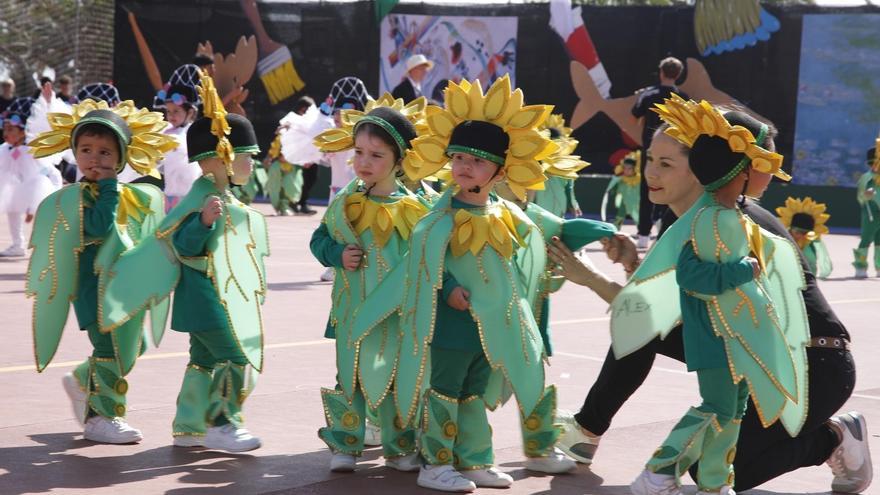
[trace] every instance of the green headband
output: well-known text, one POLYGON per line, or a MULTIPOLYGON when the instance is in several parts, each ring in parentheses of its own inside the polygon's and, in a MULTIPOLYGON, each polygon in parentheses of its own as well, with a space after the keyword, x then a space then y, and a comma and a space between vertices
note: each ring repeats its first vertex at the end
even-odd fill
POLYGON ((396 143, 399 149, 401 158, 406 155, 406 150, 410 147, 408 142, 400 135, 396 128, 387 121, 373 115, 364 115, 354 126, 353 131, 353 135, 355 135, 359 126, 363 123, 371 123, 378 126, 391 136, 396 143))
POLYGON ((446 150, 447 157, 448 156, 454 153, 467 153, 492 162, 499 166, 503 167, 505 163, 505 159, 497 155, 485 151, 470 147, 459 145, 449 145, 446 150))
MULTIPOLYGON (((240 154, 244 153, 251 154, 256 154, 260 152, 259 146, 255 144, 249 145, 232 148, 235 154, 240 154)), ((191 158, 191 161, 195 162, 209 158, 218 156, 216 150, 211 150, 199 154, 191 158)))
MULTIPOLYGON (((747 165, 751 163, 751 157, 746 156, 738 162, 735 167, 722 177, 704 186, 704 190, 711 192, 719 189, 728 183, 737 175, 744 170, 747 165)), ((761 129, 755 141, 756 145, 757 144, 763 141, 767 134, 769 129, 766 124, 761 124, 761 129)))

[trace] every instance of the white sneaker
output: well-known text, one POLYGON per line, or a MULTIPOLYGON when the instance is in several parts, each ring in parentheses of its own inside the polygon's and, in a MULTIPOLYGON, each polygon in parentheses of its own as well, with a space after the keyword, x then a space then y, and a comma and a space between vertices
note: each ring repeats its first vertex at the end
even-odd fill
POLYGON ((563 424, 564 429, 558 440, 557 447, 563 452, 570 457, 581 463, 589 465, 591 464, 598 447, 601 436, 590 436, 586 434, 577 422, 570 411, 558 410, 556 416, 557 421, 563 424))
POLYGON ((25 256, 25 252, 24 248, 16 246, 11 246, 0 253, 0 257, 21 257, 25 256))
POLYGON ((677 483, 674 476, 654 473, 648 470, 645 470, 631 483, 630 488, 633 495, 683 495, 681 488, 677 483))
POLYGON ((355 456, 349 454, 339 453, 334 453, 331 458, 330 469, 333 472, 351 472, 355 470, 356 462, 355 456))
POLYGON ((425 465, 421 467, 417 481, 418 486, 431 489, 448 492, 473 492, 476 488, 476 484, 463 476, 450 465, 425 465))
POLYGON ((418 453, 413 453, 408 455, 387 459, 385 461, 385 466, 402 472, 412 472, 419 471, 422 465, 418 453))
POLYGON ((534 457, 528 458, 524 466, 528 470, 552 474, 559 474, 573 472, 577 467, 577 463, 555 448, 548 456, 542 457, 534 457))
POLYGON ((854 412, 832 417, 829 421, 834 429, 840 433, 843 440, 827 461, 834 475, 832 490, 836 492, 849 493, 862 493, 872 482, 872 465, 868 442, 868 434, 864 417, 858 412, 854 412))
POLYGON ((121 417, 108 418, 101 416, 94 416, 89 418, 85 423, 83 437, 87 440, 101 443, 116 444, 122 444, 135 443, 141 441, 143 437, 140 431, 132 427, 121 417))
POLYGON ((183 447, 187 448, 196 447, 205 447, 205 436, 201 435, 180 435, 173 437, 173 446, 178 447, 183 447))
POLYGON ((66 373, 62 379, 63 386, 71 402, 75 417, 80 425, 84 425, 86 421, 87 409, 87 393, 81 389, 77 379, 72 373, 66 373))
POLYGON ((513 478, 509 475, 499 471, 493 467, 493 468, 470 470, 465 470, 460 472, 462 476, 472 481, 478 487, 505 488, 511 486, 513 482, 513 478))
POLYGON ((855 271, 855 278, 857 279, 861 279, 868 278, 868 273, 867 268, 856 268, 855 271))
POLYGON ((700 490, 696 492, 696 495, 736 495, 735 491, 729 486, 725 485, 720 488, 719 492, 709 492, 700 490))
POLYGON ((331 267, 328 267, 325 271, 320 277, 321 282, 322 281, 333 281, 335 276, 335 269, 331 267))
POLYGON ((204 439, 204 446, 209 449, 231 452, 241 452, 250 451, 261 447, 261 442, 259 438, 254 436, 245 428, 238 428, 230 422, 224 425, 217 427, 209 427, 204 439))
POLYGON ((382 444, 381 435, 381 428, 369 421, 366 421, 365 429, 364 442, 364 446, 378 446, 382 444))
POLYGON ((649 248, 648 247, 650 240, 650 236, 640 235, 638 237, 637 245, 637 249, 641 250, 645 250, 649 248))

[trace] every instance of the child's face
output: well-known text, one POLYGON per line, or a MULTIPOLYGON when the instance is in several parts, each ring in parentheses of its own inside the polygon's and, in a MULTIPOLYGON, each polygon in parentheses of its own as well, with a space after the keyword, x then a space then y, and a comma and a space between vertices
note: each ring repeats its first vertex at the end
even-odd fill
POLYGON ((792 228, 789 231, 792 236, 799 246, 803 246, 807 241, 807 237, 806 233, 799 229, 792 228))
POLYGON ((249 181, 253 168, 253 160, 251 154, 240 153, 242 154, 236 154, 235 158, 232 163, 233 175, 231 182, 236 185, 244 185, 249 181))
POLYGON ((759 172, 755 169, 749 168, 748 173, 748 183, 746 187, 745 195, 754 198, 761 198, 768 187, 772 179, 772 175, 767 173, 759 172))
POLYGON ((452 156, 452 175, 455 182, 465 191, 478 187, 482 190, 487 190, 491 189, 492 185, 503 177, 503 171, 499 170, 499 166, 495 163, 467 153, 454 153, 452 156))
POLYGON ((92 181, 97 180, 101 170, 115 169, 120 161, 120 154, 117 140, 109 136, 89 135, 81 135, 77 138, 75 150, 75 158, 77 163, 77 167, 86 179, 92 181))
POLYGON ((648 194, 650 201, 656 204, 667 205, 674 204, 686 197, 696 188, 703 189, 696 177, 690 169, 688 158, 684 153, 679 144, 672 138, 663 134, 656 134, 648 151, 644 175, 648 188, 648 194))
POLYGON ((374 184, 391 176, 395 163, 394 149, 379 138, 365 132, 358 132, 355 138, 355 152, 353 160, 353 168, 358 178, 369 184, 374 184))
POLYGON ((16 146, 22 143, 25 137, 24 130, 18 126, 9 122, 3 122, 3 138, 6 143, 13 146, 16 146))
POLYGON ((627 177, 631 177, 635 175, 635 168, 633 165, 629 164, 624 164, 623 169, 623 175, 627 177))
POLYGON ((173 127, 180 127, 186 124, 189 115, 186 108, 169 101, 170 102, 166 102, 166 119, 173 127))

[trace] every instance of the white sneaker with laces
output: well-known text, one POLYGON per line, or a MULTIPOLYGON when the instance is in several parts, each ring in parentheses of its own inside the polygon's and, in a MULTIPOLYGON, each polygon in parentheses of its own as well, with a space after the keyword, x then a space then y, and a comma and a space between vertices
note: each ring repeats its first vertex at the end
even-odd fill
POLYGON ((511 486, 513 482, 513 478, 509 475, 498 470, 493 467, 492 468, 461 471, 461 475, 474 483, 478 487, 505 488, 511 486))
POLYGON ((558 441, 557 446, 561 451, 578 462, 589 465, 591 464, 597 450, 601 436, 593 436, 587 435, 577 422, 570 411, 558 410, 556 416, 557 421, 563 424, 563 432, 558 441))
POLYGON ((558 449, 554 449, 547 457, 534 457, 526 459, 525 467, 527 470, 541 472, 551 474, 559 474, 572 472, 577 469, 577 463, 573 460, 569 458, 558 449))
POLYGON ((335 269, 331 267, 328 267, 325 271, 320 277, 321 282, 322 281, 333 281, 335 276, 335 269))
POLYGON ((833 492, 852 493, 860 493, 867 489, 871 483, 873 474, 872 465, 868 442, 868 435, 865 418, 858 412, 853 411, 848 413, 830 418, 829 423, 840 435, 842 439, 841 443, 832 453, 826 463, 831 467, 834 477, 832 485, 833 492))
POLYGON ((21 257, 25 256, 25 252, 24 248, 17 246, 11 246, 0 253, 0 257, 21 257))
POLYGON ((681 488, 677 483, 674 476, 654 473, 648 470, 645 470, 631 483, 630 488, 633 495, 683 495, 681 488))
POLYGON ((71 402, 75 417, 81 425, 85 425, 87 410, 87 396, 86 392, 82 390, 75 376, 71 373, 68 373, 63 376, 62 381, 63 386, 71 402))
POLYGON ((221 426, 209 427, 204 439, 204 446, 209 449, 231 452, 244 452, 253 450, 261 447, 261 442, 259 438, 254 436, 245 428, 239 428, 230 423, 221 426))
POLYGON ((205 447, 205 437, 202 435, 179 435, 173 437, 173 446, 178 447, 190 448, 193 447, 205 447))
POLYGON ((101 416, 94 416, 89 418, 85 423, 83 437, 87 440, 101 443, 116 444, 122 444, 135 443, 141 441, 143 437, 140 431, 132 427, 121 417, 108 418, 101 416))
POLYGON ((354 472, 356 465, 356 457, 350 454, 338 453, 334 453, 331 458, 330 469, 333 472, 354 472))
POLYGON ((703 491, 701 490, 696 492, 696 495, 736 495, 733 489, 729 486, 726 485, 721 487, 720 491, 714 492, 703 491))
POLYGON ((476 488, 476 484, 463 476, 450 465, 425 465, 421 467, 417 481, 418 486, 431 489, 448 492, 473 492, 476 488))
POLYGON ((645 250, 648 249, 649 244, 650 240, 650 236, 640 235, 638 237, 637 245, 637 249, 641 250, 645 250))
POLYGON ((378 446, 382 444, 381 435, 381 428, 370 421, 366 421, 365 429, 364 444, 366 446, 378 446))
POLYGON ((412 472, 419 471, 422 465, 421 460, 418 453, 413 453, 409 455, 391 458, 385 460, 385 466, 402 472, 412 472))

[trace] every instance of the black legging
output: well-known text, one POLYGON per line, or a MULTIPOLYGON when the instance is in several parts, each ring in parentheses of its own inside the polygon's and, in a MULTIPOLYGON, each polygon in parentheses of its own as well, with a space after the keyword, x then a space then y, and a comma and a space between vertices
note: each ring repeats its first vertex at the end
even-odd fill
POLYGON ((303 184, 301 194, 301 198, 298 204, 301 207, 306 206, 310 193, 311 189, 317 180, 318 176, 318 164, 312 164, 312 166, 302 169, 303 184))

